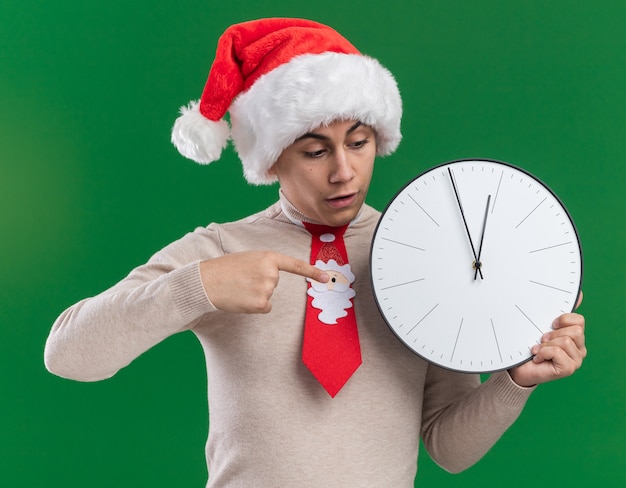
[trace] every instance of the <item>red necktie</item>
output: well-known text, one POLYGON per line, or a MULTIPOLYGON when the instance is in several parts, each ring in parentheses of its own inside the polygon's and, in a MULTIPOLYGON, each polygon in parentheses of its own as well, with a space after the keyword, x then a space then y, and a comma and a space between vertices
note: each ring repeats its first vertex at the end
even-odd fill
POLYGON ((305 223, 305 227, 312 235, 310 264, 326 271, 330 277, 330 282, 320 283, 308 279, 309 283, 303 343, 303 362, 333 398, 362 363, 355 313, 352 298, 356 295, 351 285, 355 278, 348 263, 348 258, 343 236, 348 226, 334 227, 305 223))

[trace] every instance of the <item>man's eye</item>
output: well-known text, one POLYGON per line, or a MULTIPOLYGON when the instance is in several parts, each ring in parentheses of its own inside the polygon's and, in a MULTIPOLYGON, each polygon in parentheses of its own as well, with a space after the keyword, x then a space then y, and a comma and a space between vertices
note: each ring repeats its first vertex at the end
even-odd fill
POLYGON ((350 146, 357 149, 362 147, 366 145, 369 141, 366 139, 362 140, 361 140, 351 143, 350 146))
POLYGON ((321 150, 314 151, 310 151, 304 152, 305 157, 312 158, 318 158, 324 155, 325 151, 324 149, 319 149, 321 150))

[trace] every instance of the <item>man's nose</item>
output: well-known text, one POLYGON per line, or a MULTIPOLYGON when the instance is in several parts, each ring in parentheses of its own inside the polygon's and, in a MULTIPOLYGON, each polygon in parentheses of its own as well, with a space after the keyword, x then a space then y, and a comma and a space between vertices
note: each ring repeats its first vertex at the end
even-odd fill
POLYGON ((333 183, 349 181, 356 175, 351 164, 350 159, 344 147, 336 150, 334 154, 334 165, 333 170, 330 176, 330 181, 333 183))

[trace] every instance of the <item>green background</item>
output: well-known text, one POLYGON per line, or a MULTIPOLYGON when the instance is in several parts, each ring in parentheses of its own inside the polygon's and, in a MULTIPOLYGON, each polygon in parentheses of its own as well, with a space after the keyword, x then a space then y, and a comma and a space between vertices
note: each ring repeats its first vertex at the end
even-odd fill
POLYGON ((562 198, 577 223, 585 254, 584 301, 581 311, 587 316, 589 357, 575 376, 537 389, 519 420, 480 463, 460 475, 446 474, 421 453, 417 486, 626 486, 626 446, 623 303, 624 295, 626 88, 626 2, 616 1, 333 1, 249 0, 236 2, 133 0, 0 0, 0 258, 0 487, 203 486, 206 479, 203 448, 208 428, 202 351, 191 333, 175 336, 147 353, 110 380, 89 385, 65 380, 47 374, 42 361, 43 345, 52 322, 64 308, 115 283, 158 249, 199 225, 242 217, 275 201, 277 187, 255 188, 246 184, 232 149, 208 169, 184 160, 169 143, 170 128, 180 106, 200 96, 213 56, 217 37, 232 23, 265 16, 300 16, 333 25, 364 52, 378 58, 395 74, 404 98, 403 141, 395 156, 378 161, 368 202, 380 209, 408 179, 430 166, 455 158, 478 157, 501 159, 528 169, 548 184, 562 198))

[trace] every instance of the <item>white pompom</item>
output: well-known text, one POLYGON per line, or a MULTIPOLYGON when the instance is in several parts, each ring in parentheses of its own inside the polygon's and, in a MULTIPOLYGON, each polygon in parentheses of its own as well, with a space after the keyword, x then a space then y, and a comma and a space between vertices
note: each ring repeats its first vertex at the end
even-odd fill
POLYGON ((226 146, 231 133, 228 123, 223 119, 216 121, 209 120, 199 112, 199 101, 193 101, 187 106, 180 107, 180 115, 176 120, 172 130, 171 141, 182 155, 198 163, 207 164, 219 159, 222 151, 226 146))

